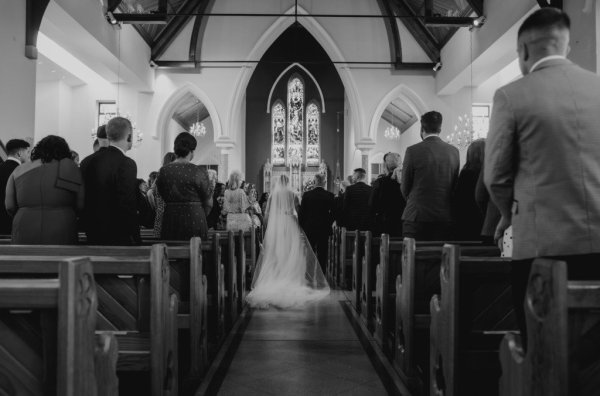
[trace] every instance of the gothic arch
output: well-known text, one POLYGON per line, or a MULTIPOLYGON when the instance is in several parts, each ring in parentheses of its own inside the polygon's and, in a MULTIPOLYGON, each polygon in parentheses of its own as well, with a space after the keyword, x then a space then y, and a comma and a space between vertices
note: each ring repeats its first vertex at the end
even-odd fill
POLYGON ((323 94, 320 86, 315 78, 305 67, 298 63, 293 63, 284 70, 279 75, 272 86, 268 97, 267 104, 267 113, 270 113, 271 105, 272 95, 277 85, 282 77, 290 70, 294 67, 297 67, 304 71, 311 79, 317 88, 320 96, 321 102, 321 109, 322 113, 325 113, 325 103, 323 94))

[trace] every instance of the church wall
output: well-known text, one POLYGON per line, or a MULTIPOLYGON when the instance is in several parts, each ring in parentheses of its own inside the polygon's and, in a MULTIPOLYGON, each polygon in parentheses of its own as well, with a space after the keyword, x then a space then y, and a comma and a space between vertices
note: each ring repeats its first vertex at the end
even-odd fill
POLYGON ((33 137, 34 133, 35 123, 33 115, 35 111, 35 79, 36 61, 25 57, 25 15, 26 1, 3 1, 0 16, 0 74, 0 119, 2 123, 0 130, 0 138, 5 144, 9 139, 17 136, 22 138, 33 137))

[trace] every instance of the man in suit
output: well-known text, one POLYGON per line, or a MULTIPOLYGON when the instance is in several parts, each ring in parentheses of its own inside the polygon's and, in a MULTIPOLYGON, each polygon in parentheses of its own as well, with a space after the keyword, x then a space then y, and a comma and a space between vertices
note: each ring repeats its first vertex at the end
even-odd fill
POLYGON ((565 58, 569 49, 570 19, 564 12, 554 8, 542 8, 529 16, 519 28, 517 45, 520 67, 524 77, 497 90, 495 94, 490 129, 486 145, 484 175, 484 181, 502 217, 494 235, 498 240, 509 225, 513 225, 513 295, 522 333, 522 340, 526 340, 523 304, 528 278, 533 258, 542 256, 559 258, 567 261, 569 279, 600 279, 600 128, 600 76, 579 67, 565 58))
POLYGON ((400 162, 400 154, 390 152, 384 155, 384 165, 386 169, 386 173, 378 177, 373 184, 373 188, 369 202, 370 215, 374 220, 373 230, 376 236, 384 233, 398 237, 402 236, 402 216, 406 203, 400 188, 401 173, 400 162))
POLYGON ((89 244, 100 245, 134 245, 140 243, 140 237, 137 210, 137 168, 135 162, 124 154, 132 147, 132 127, 130 121, 121 117, 115 117, 108 122, 106 130, 110 146, 102 149, 83 160, 81 169, 85 187, 84 224, 89 244))
POLYGON ((11 235, 12 229, 12 218, 7 212, 5 207, 6 187, 10 176, 19 165, 29 160, 30 154, 30 145, 27 141, 19 139, 12 139, 7 142, 6 147, 7 154, 8 156, 6 161, 0 164, 0 234, 5 235, 11 235))
POLYGON ((349 230, 358 230, 365 231, 370 229, 371 223, 369 213, 369 199, 373 188, 365 183, 366 177, 366 171, 362 168, 356 168, 353 173, 354 184, 348 186, 344 194, 342 208, 343 225, 349 230))
POLYGON ((314 177, 314 183, 315 187, 311 190, 304 193, 302 197, 299 214, 299 222, 305 233, 312 248, 315 252, 322 270, 325 275, 326 271, 328 252, 328 239, 332 232, 334 195, 324 189, 325 181, 323 174, 316 174, 314 177))
POLYGON ((452 222, 451 207, 451 201, 458 177, 460 161, 458 149, 443 141, 439 136, 442 125, 442 115, 436 111, 431 111, 421 116, 421 137, 423 141, 407 148, 403 164, 401 187, 401 191, 407 202, 402 218, 403 222, 403 236, 414 238, 418 240, 446 240, 451 239, 451 226, 452 222))

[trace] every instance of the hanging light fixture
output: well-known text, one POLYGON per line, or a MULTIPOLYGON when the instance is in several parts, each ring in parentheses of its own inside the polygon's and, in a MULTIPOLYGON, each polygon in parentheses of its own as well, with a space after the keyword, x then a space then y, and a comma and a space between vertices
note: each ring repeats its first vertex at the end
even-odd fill
POLYGON ((396 140, 400 138, 400 131, 394 124, 394 116, 393 111, 391 111, 392 117, 392 124, 387 127, 384 131, 384 137, 387 139, 392 140, 396 140))
POLYGON ((196 137, 202 137, 206 135, 207 131, 205 126, 204 123, 199 121, 200 113, 200 103, 201 103, 198 99, 197 104, 198 105, 197 112, 197 118, 196 122, 192 124, 189 130, 189 133, 196 137))

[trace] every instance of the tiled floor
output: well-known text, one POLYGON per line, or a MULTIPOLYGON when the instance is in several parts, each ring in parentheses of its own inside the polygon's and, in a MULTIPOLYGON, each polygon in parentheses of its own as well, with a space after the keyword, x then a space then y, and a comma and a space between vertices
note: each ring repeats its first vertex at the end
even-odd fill
POLYGON ((306 309, 297 311, 259 310, 254 311, 235 355, 219 391, 219 395, 365 395, 371 396, 387 395, 386 391, 345 314, 339 302, 346 297, 340 292, 333 291, 329 297, 306 309))

